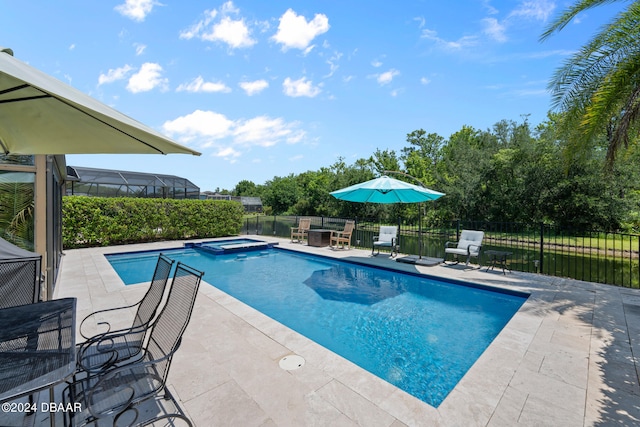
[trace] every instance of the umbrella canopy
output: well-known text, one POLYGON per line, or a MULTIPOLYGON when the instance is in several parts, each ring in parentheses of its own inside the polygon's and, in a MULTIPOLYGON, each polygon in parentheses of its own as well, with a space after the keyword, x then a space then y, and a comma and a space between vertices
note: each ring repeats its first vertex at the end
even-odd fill
POLYGON ((396 203, 414 203, 435 200, 445 194, 427 188, 415 185, 386 176, 381 177, 332 192, 330 194, 338 199, 348 201, 366 203, 364 202, 385 204, 396 203))
POLYGON ((68 85, 14 58, 11 49, 1 49, 0 54, 0 148, 6 154, 77 154, 110 153, 156 154, 179 153, 201 155, 197 152, 173 141, 147 126, 121 113, 68 85))

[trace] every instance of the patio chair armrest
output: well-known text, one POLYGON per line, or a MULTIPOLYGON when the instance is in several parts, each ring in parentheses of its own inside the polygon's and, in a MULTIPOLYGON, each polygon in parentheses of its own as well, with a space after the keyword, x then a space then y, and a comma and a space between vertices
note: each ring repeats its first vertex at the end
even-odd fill
POLYGON ((448 241, 446 242, 445 243, 445 248, 453 247, 456 246, 457 248, 457 241, 448 241))
POLYGON ((140 325, 136 327, 124 328, 122 329, 105 332, 100 333, 86 339, 80 346, 87 346, 93 344, 98 344, 103 341, 126 336, 132 334, 139 333, 149 328, 153 323, 150 324, 140 325))
POLYGON ((81 322, 79 327, 79 331, 82 337, 89 339, 96 335, 100 335, 111 332, 111 324, 107 321, 102 321, 96 322, 96 325, 107 327, 106 331, 102 331, 95 334, 91 334, 85 330, 83 332, 83 325, 87 322, 93 317, 100 314, 112 312, 129 309, 134 307, 139 304, 137 303, 131 305, 119 307, 110 308, 96 311, 86 316, 81 322))
POLYGON ((100 334, 90 338, 77 346, 77 356, 78 366, 82 369, 91 374, 99 373, 107 371, 117 363, 119 354, 117 349, 114 349, 114 343, 120 338, 133 334, 138 334, 144 331, 150 325, 144 325, 138 327, 119 330, 100 334), (87 366, 83 363, 86 354, 92 347, 99 353, 107 356, 106 361, 97 366, 87 366))
POLYGON ((473 247, 477 248, 477 249, 479 252, 482 247, 482 245, 470 244, 467 247, 470 252, 470 248, 473 247))

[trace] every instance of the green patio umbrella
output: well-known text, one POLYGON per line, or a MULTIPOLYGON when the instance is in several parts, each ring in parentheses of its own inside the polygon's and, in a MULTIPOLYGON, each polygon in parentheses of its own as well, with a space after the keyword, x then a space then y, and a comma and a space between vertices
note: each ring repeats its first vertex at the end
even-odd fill
POLYGON ((110 153, 157 154, 180 153, 196 155, 200 153, 175 142, 151 128, 121 113, 76 89, 14 58, 11 49, 0 48, 0 150, 6 154, 23 154, 27 155, 44 154, 100 154, 110 153))
MULTIPOLYGON (((419 186, 392 178, 384 174, 383 176, 338 190, 329 193, 338 199, 347 201, 365 203, 381 203, 385 204, 402 203, 418 203, 435 200, 445 194, 427 188, 423 186, 419 186)), ((421 217, 419 223, 419 259, 422 259, 422 240, 421 217)), ((416 178, 402 172, 385 171, 389 173, 398 173, 409 177, 419 182, 416 178)))

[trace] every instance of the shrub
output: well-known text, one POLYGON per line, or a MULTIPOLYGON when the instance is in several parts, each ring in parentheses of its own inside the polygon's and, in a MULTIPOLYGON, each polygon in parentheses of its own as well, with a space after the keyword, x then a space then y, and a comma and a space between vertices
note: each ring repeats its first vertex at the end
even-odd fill
POLYGON ((74 248, 137 243, 154 241, 228 236, 239 234, 244 212, 241 203, 232 201, 126 198, 109 198, 74 196, 64 196, 63 201, 63 244, 65 248, 74 248))

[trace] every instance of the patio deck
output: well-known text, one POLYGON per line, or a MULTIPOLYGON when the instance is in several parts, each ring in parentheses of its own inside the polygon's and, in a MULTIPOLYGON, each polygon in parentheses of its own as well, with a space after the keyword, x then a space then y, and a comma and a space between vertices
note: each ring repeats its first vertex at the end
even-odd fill
MULTIPOLYGON (((638 356, 640 352, 640 291, 567 279, 513 272, 504 276, 500 270, 488 272, 461 265, 426 267, 397 263, 385 256, 371 257, 369 250, 317 248, 263 236, 247 236, 277 242, 282 247, 391 267, 530 292, 528 300, 440 406, 435 408, 428 405, 211 286, 201 286, 191 322, 185 333, 182 345, 174 359, 169 377, 172 392, 195 426, 305 426, 309 425, 346 426, 591 426, 640 424, 640 387, 638 383, 638 356), (282 370, 277 362, 290 353, 300 355, 307 361, 302 368, 291 371, 282 370)), ((181 247, 183 242, 162 242, 150 244, 66 251, 59 277, 55 297, 78 297, 78 320, 94 310, 136 302, 144 294, 144 286, 125 286, 102 254, 126 251, 181 247)), ((215 285, 215 276, 205 275, 204 281, 215 285)))

